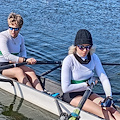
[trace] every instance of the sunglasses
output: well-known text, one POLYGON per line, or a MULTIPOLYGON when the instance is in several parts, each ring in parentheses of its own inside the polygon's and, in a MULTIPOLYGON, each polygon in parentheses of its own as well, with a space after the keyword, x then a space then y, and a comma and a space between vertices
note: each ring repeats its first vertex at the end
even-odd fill
POLYGON ((15 28, 9 27, 10 30, 14 30, 13 29, 16 31, 17 31, 21 28, 15 28))
POLYGON ((85 50, 90 50, 92 46, 90 45, 88 46, 78 45, 79 49, 82 50, 87 49, 85 50))

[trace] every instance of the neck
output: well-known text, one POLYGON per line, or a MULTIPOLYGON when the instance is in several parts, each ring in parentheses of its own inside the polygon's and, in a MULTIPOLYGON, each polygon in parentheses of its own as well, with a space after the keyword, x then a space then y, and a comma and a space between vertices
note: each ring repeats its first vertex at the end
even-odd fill
POLYGON ((79 55, 78 56, 76 52, 74 55, 75 57, 78 61, 79 62, 82 64, 87 64, 91 61, 91 57, 89 52, 88 55, 86 57, 88 58, 83 61, 83 60, 79 55))

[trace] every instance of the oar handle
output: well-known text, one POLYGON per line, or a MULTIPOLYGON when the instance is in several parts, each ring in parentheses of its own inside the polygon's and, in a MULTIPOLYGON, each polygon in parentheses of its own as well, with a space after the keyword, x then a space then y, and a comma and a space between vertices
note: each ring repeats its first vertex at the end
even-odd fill
POLYGON ((23 63, 14 64, 14 67, 17 67, 28 64, 27 62, 21 62, 23 63))
POLYGON ((0 66, 0 71, 5 69, 14 68, 12 67, 17 67, 27 64, 27 62, 22 62, 24 63, 17 63, 5 65, 4 66, 0 66))

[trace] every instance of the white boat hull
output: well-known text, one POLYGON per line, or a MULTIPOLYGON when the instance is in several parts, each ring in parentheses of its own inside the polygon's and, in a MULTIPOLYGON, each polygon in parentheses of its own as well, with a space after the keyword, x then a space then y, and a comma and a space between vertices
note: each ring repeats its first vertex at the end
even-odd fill
MULTIPOLYGON (((53 97, 44 93, 39 92, 39 91, 18 82, 15 80, 11 79, 9 79, 13 81, 14 86, 10 85, 12 84, 8 82, 0 82, 0 88, 8 92, 18 96, 18 97, 22 98, 27 101, 50 112, 54 114, 59 116, 59 110, 56 104, 55 100, 56 98, 53 97)), ((68 114, 72 112, 72 111, 76 108, 66 103, 61 100, 57 99, 61 108, 63 112, 68 113, 68 114)), ((81 111, 80 115, 81 119, 79 120, 104 120, 98 117, 88 113, 84 111, 81 111)), ((8 78, 1 75, 0 74, 0 78, 7 79, 8 79, 8 78)))

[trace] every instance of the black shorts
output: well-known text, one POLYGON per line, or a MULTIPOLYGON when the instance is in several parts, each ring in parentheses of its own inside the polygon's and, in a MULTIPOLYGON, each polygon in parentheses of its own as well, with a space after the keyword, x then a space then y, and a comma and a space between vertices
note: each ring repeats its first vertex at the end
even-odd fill
MULTIPOLYGON (((8 62, 0 62, 0 66, 8 65, 10 63, 8 62)), ((0 74, 2 74, 2 70, 0 70, 0 74)))
MULTIPOLYGON (((84 91, 80 91, 82 92, 75 92, 67 93, 63 93, 62 100, 68 103, 70 103, 73 98, 76 98, 74 97, 81 95, 79 96, 84 96, 82 95, 86 92, 84 91)), ((90 95, 94 93, 92 91, 90 95)))

